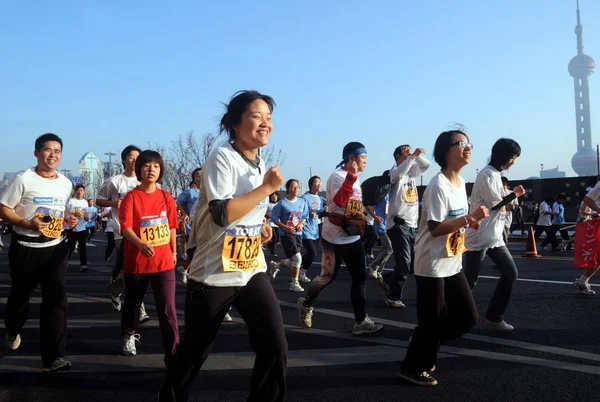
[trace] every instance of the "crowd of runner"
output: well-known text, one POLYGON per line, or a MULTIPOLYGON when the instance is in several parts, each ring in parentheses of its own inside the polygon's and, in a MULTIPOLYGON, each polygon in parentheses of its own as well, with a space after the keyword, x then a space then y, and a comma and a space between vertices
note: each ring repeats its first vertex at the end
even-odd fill
MULTIPOLYGON (((477 175, 469 200, 461 171, 470 161, 474 146, 461 129, 441 132, 431 153, 439 168, 419 201, 416 180, 432 167, 424 149, 401 144, 393 152, 393 166, 371 182, 362 185, 357 175, 367 167, 367 149, 361 142, 349 142, 343 147, 339 164, 325 181, 326 198, 320 197, 321 177, 311 176, 307 193, 301 195, 298 179, 284 180, 279 167, 267 167, 258 150, 268 144, 274 126, 270 117, 276 104, 271 97, 254 91, 240 91, 231 98, 219 125, 229 140, 211 153, 204 164, 193 171, 189 188, 176 199, 160 186, 165 167, 161 154, 129 145, 121 151, 124 172, 105 180, 96 200, 85 198, 85 186, 75 186, 57 170, 63 154, 63 141, 55 134, 43 134, 34 143, 37 165, 18 176, 0 197, 0 218, 13 226, 9 255, 11 287, 5 310, 6 348, 16 351, 21 343, 20 333, 27 320, 31 293, 38 284, 41 288, 40 336, 43 371, 66 371, 72 367, 66 356, 67 300, 64 283, 70 254, 78 250, 81 273, 87 270, 87 249, 98 225, 108 236, 103 260, 110 261, 114 248, 117 254, 107 289, 112 307, 120 312, 122 354, 136 356, 136 342, 142 341, 137 326, 149 318, 143 305, 147 287, 151 284, 163 343, 166 380, 159 394, 159 401, 186 401, 189 387, 201 368, 223 321, 231 320, 229 312, 233 306, 247 325, 251 348, 256 354, 248 401, 282 401, 286 393, 287 342, 280 307, 271 282, 281 271, 289 272, 291 292, 305 293, 296 300, 301 325, 307 329, 319 324, 314 308, 322 291, 335 281, 343 262, 351 277, 350 296, 355 322, 352 333, 357 336, 375 333, 384 329, 367 315, 366 280, 372 277, 382 289, 381 303, 396 309, 406 309, 403 291, 409 275, 415 275, 418 322, 399 372, 401 378, 418 385, 436 385, 438 380, 432 377, 440 344, 461 337, 478 322, 478 314, 472 293, 486 254, 501 274, 484 317, 484 324, 502 332, 515 330, 504 318, 519 270, 506 246, 511 212, 525 192, 521 185, 510 190, 501 173, 511 167, 522 151, 517 141, 501 138, 492 146, 490 163, 477 175), (175 304, 177 262, 184 261, 179 273, 187 285, 184 333, 180 336, 175 304), (276 259, 276 243, 281 242, 285 258, 276 259), (320 272, 311 270, 321 249, 320 272), (392 255, 395 269, 383 271, 392 255), (381 243, 379 254, 373 256, 373 245, 381 243), (274 259, 267 263, 265 256, 267 248, 274 259), (279 191, 285 181, 285 196, 279 191)), ((589 225, 599 213, 600 186, 594 187, 583 200, 577 223, 589 225)), ((595 259, 585 262, 587 270, 574 284, 586 294, 594 294, 587 280, 599 269, 595 259)), ((556 211, 542 203, 540 218, 547 220, 561 215, 561 198, 556 211)))

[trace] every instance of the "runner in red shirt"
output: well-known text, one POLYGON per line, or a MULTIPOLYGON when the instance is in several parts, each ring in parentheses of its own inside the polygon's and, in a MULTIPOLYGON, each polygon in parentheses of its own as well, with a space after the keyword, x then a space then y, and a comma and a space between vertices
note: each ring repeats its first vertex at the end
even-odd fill
POLYGON ((136 175, 141 184, 125 196, 119 209, 119 220, 124 241, 124 261, 123 270, 127 297, 122 308, 121 322, 123 341, 123 355, 136 355, 135 341, 139 341, 140 335, 135 332, 139 321, 140 309, 149 281, 152 285, 165 351, 165 365, 169 367, 179 342, 178 324, 175 306, 175 285, 176 245, 177 211, 175 202, 171 194, 157 187, 156 183, 163 177, 164 163, 160 154, 154 151, 146 150, 141 153, 136 161, 135 170, 136 175))

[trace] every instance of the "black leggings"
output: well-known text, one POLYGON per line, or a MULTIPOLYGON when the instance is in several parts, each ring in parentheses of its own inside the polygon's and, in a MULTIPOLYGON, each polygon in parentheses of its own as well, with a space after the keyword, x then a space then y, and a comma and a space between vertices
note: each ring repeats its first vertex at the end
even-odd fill
POLYGON ((115 247, 115 243, 114 234, 111 230, 110 232, 106 232, 107 238, 107 246, 106 246, 104 258, 106 261, 110 258, 115 247))
POLYGON ((271 241, 267 243, 267 246, 271 254, 275 255, 275 247, 278 242, 280 242, 280 229, 277 227, 272 227, 272 237, 271 241))
POLYGON ((305 250, 305 254, 302 255, 302 264, 301 269, 308 271, 315 259, 317 254, 317 247, 319 240, 303 239, 302 244, 305 250))
POLYGON ((69 249, 69 258, 74 250, 77 242, 78 244, 78 248, 80 263, 82 265, 87 265, 87 249, 86 245, 87 237, 87 231, 85 230, 78 232, 71 230, 67 230, 67 237, 69 249))

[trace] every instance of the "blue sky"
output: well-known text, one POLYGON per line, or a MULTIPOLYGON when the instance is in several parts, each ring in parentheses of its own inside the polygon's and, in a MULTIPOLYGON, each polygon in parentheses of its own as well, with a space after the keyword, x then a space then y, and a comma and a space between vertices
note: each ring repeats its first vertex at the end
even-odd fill
MULTIPOLYGON (((379 174, 393 164, 392 149, 404 143, 425 148, 430 158, 436 136, 457 122, 463 123, 475 147, 471 164, 462 171, 466 180, 473 180, 476 169, 484 166, 493 142, 503 135, 518 140, 524 152, 506 176, 515 180, 538 174, 541 162, 546 169, 557 166, 571 176, 570 158, 576 152, 573 83, 566 64, 576 53, 575 0, 507 0, 489 3, 478 0, 313 1, 209 2, 181 1, 171 5, 157 1, 138 2, 117 0, 40 2, 28 0, 0 3, 0 46, 2 50, 0 112, 0 130, 3 148, 0 172, 21 170, 34 164, 33 143, 37 136, 48 131, 58 133, 66 143, 61 168, 75 169, 77 161, 88 149, 100 155, 110 151, 117 153, 127 144, 166 143, 191 129, 199 134, 216 130, 223 103, 238 89, 256 89, 276 99, 272 143, 285 151, 284 176, 306 183, 310 170, 326 179, 340 160, 342 147, 349 141, 362 141, 368 149, 369 164, 361 179, 379 174)), ((600 1, 581 0, 585 52, 600 61, 600 1)), ((592 133, 600 128, 600 76, 590 77, 592 133)), ((425 178, 426 183, 437 169, 434 165, 425 178)), ((600 142, 600 136, 594 134, 592 142, 600 142)))

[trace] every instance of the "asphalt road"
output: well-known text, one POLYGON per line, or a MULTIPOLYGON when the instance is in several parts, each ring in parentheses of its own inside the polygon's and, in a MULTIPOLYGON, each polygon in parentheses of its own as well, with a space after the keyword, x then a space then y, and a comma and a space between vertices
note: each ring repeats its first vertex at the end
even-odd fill
MULTIPOLYGON (((406 290, 406 310, 396 310, 384 306, 382 292, 373 280, 368 280, 368 316, 385 325, 384 331, 370 336, 354 337, 351 333, 353 322, 350 300, 350 278, 344 268, 333 284, 324 290, 317 302, 311 330, 300 328, 295 303, 300 294, 289 292, 289 272, 281 272, 273 283, 279 298, 286 326, 289 345, 288 376, 288 401, 452 401, 461 400, 544 401, 599 400, 594 383, 600 379, 600 315, 600 295, 586 296, 576 291, 571 282, 582 272, 571 268, 572 252, 547 253, 539 260, 523 259, 524 242, 509 244, 520 272, 506 319, 517 328, 512 334, 496 333, 480 324, 462 338, 441 347, 435 375, 440 385, 432 388, 413 386, 399 379, 397 374, 416 320, 414 279, 410 278, 406 290)), ((78 255, 73 255, 67 281, 69 304, 68 358, 74 364, 70 373, 42 374, 39 353, 39 314, 40 292, 34 291, 29 321, 22 332, 23 343, 17 351, 9 352, 0 346, 0 402, 17 401, 128 401, 153 401, 164 377, 161 340, 151 293, 147 297, 147 310, 153 319, 139 327, 141 338, 136 357, 121 356, 119 314, 110 306, 105 290, 111 268, 101 261, 105 240, 101 233, 95 240, 97 247, 89 249, 89 272, 79 273, 78 255)), ((246 399, 253 361, 244 324, 233 310, 234 322, 223 324, 212 353, 193 385, 191 401, 242 401, 246 399)), ((474 293, 481 317, 493 292, 497 275, 489 262, 474 293)), ((4 305, 11 287, 6 251, 0 255, 0 317, 4 318, 4 305)), ((178 284, 177 304, 183 333, 184 285, 178 284)), ((317 276, 320 267, 315 264, 308 276, 317 276)), ((386 268, 393 267, 393 257, 386 268)))

